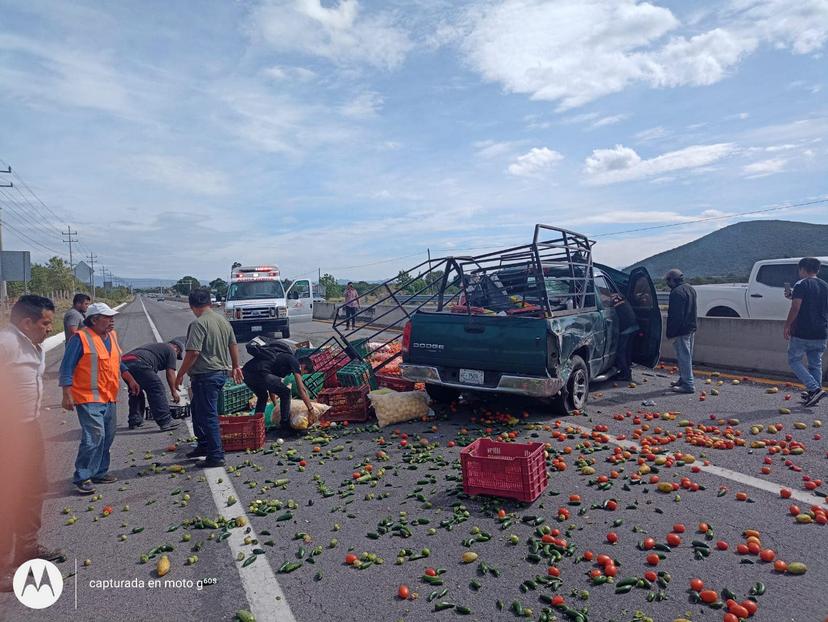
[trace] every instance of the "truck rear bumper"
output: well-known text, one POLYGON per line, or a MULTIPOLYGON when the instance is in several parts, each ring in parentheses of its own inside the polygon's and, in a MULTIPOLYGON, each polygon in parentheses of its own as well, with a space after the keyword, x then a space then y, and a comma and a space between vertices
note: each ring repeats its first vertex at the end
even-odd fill
POLYGON ((415 382, 431 383, 468 391, 483 391, 514 394, 531 397, 551 397, 559 393, 564 384, 560 378, 525 376, 503 374, 496 386, 475 385, 443 381, 437 367, 406 364, 402 364, 401 369, 402 378, 415 382))

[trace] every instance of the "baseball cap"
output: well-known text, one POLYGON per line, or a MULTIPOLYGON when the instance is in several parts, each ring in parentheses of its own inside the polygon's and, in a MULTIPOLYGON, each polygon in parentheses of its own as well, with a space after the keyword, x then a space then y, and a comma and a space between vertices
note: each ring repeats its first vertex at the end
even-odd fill
POLYGON ((115 316, 119 313, 113 309, 105 303, 96 302, 90 305, 89 306, 86 313, 86 317, 90 317, 96 315, 101 315, 109 317, 115 316))
POLYGON ((182 360, 186 349, 186 338, 182 337, 176 337, 167 342, 178 347, 179 351, 177 356, 178 360, 182 360))

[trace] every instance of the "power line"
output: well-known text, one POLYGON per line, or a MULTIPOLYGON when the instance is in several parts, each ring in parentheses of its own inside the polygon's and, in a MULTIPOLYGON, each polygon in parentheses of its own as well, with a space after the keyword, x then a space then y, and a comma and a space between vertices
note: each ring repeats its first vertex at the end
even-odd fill
POLYGON ((17 173, 16 171, 11 171, 11 167, 8 163, 1 159, 0 158, 0 163, 8 167, 12 175, 31 195, 58 221, 64 220, 54 212, 28 185, 17 173))
POLYGON ((45 250, 58 256, 60 256, 61 252, 42 243, 30 237, 26 234, 16 228, 6 221, 4 220, 0 220, 0 225, 5 226, 30 243, 40 247, 45 250))
MULTIPOLYGON (((6 203, 9 208, 21 221, 25 221, 26 226, 30 226, 36 229, 43 230, 45 226, 40 222, 36 221, 27 211, 27 207, 23 205, 16 199, 8 194, 6 191, 0 190, 0 198, 6 203)), ((55 230, 59 236, 59 230, 55 230)))

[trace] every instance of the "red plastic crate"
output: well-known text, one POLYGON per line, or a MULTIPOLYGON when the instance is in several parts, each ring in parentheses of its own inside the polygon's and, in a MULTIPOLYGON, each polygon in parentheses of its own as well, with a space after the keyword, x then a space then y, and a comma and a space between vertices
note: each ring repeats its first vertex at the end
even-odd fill
POLYGON ((319 419, 324 423, 343 421, 363 422, 369 419, 369 405, 367 396, 369 389, 366 385, 360 387, 345 387, 322 389, 316 400, 332 407, 319 419))
POLYGON ((382 374, 375 374, 378 386, 401 392, 407 392, 415 390, 415 383, 413 382, 397 376, 382 374))
POLYGON ((265 443, 265 427, 264 416, 261 412, 253 415, 237 416, 219 416, 221 438, 223 447, 226 452, 262 449, 265 443))
POLYGON ((530 443, 522 444, 498 442, 482 437, 461 450, 461 462, 464 492, 471 495, 486 495, 510 498, 525 502, 531 502, 538 498, 547 487, 548 478, 544 456, 544 443, 530 443))

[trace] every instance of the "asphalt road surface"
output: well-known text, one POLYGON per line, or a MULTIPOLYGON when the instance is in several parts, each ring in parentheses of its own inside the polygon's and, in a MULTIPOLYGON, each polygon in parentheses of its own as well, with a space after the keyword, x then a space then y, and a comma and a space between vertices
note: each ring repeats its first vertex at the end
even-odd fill
MULTIPOLYGON (((828 399, 817 409, 797 406, 798 388, 722 376, 698 381, 704 396, 669 394, 670 369, 635 370, 637 386, 596 385, 586 414, 561 419, 537 402, 465 400, 451 408, 435 406, 435 417, 380 430, 374 425, 353 425, 278 442, 272 433, 261 452, 227 454, 228 469, 199 470, 187 458, 189 430, 160 434, 151 422, 132 432, 126 428, 126 392, 119 407, 119 429, 113 448, 112 471, 121 481, 98 488, 99 501, 74 495, 70 479, 80 433, 75 416, 62 410, 56 378, 62 347, 48 354, 48 392, 41 421, 48 446, 50 492, 44 507, 43 544, 66 550, 64 594, 56 604, 43 611, 26 610, 11 594, 0 594, 2 620, 232 620, 239 609, 253 610, 259 621, 518 619, 541 619, 547 606, 550 620, 629 621, 724 620, 725 610, 694 602, 689 581, 697 577, 723 601, 729 589, 740 603, 761 583, 752 620, 772 622, 821 622, 828 618, 828 525, 797 523, 788 507, 796 503, 804 514, 814 502, 826 508, 822 483, 807 491, 807 480, 828 479, 828 449, 819 420, 828 417, 828 399), (515 441, 549 443, 549 485, 532 505, 461 494, 460 447, 481 436, 511 435, 515 441), (777 559, 806 564, 806 574, 780 573, 757 555, 737 553, 747 530, 758 530, 762 549, 772 549, 777 559), (680 523, 686 530, 653 567, 639 546, 650 536, 661 546, 680 523), (172 544, 170 572, 155 587, 155 558, 142 565, 141 557, 163 544, 172 544), (617 574, 613 582, 594 585, 588 574, 599 570, 598 556, 612 557, 617 574), (622 580, 662 572, 648 585, 642 581, 623 594, 622 580), (223 527, 220 519, 245 514, 244 526, 223 527), (560 594, 570 611, 543 602, 560 594), (543 535, 556 543, 532 556, 543 535), (550 564, 547 553, 560 546, 563 558, 550 564), (676 482, 679 491, 660 492, 657 485, 676 482), (358 566, 344 564, 349 552, 364 560, 358 566), (759 441, 781 448, 778 453, 750 445, 759 441), (401 584, 413 595, 405 601, 397 596, 401 584), (559 579, 544 586, 550 565, 559 579), (466 551, 478 554, 472 564, 461 561, 466 551), (438 571, 437 579, 423 579, 427 567, 438 571), (780 498, 780 485, 790 489, 793 499, 780 498), (184 465, 184 473, 169 472, 169 465, 184 465), (121 581, 121 587, 103 588, 105 581, 121 581), (802 444, 805 452, 791 451, 791 441, 802 444), (708 523, 709 533, 697 533, 700 522, 708 523)), ((124 349, 184 334, 192 314, 183 304, 145 299, 128 304, 115 322, 124 349)), ((331 333, 329 325, 313 322, 293 327, 294 338, 320 342, 331 333)))

